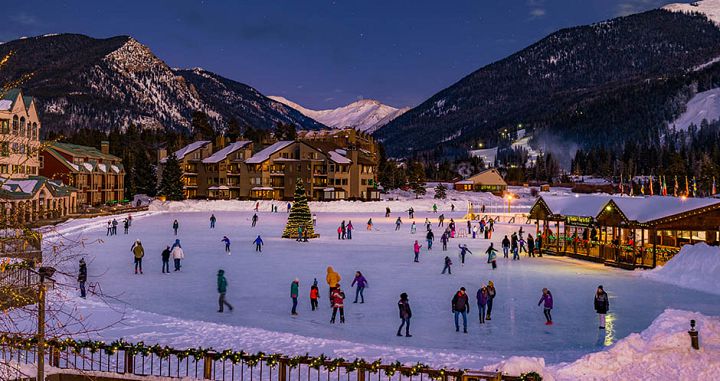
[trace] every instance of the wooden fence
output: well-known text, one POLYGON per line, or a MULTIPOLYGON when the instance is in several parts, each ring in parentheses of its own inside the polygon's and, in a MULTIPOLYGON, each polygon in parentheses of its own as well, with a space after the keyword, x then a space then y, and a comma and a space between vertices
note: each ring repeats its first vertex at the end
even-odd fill
MULTIPOLYGON (((420 364, 410 366, 399 363, 366 362, 360 359, 349 361, 341 358, 331 359, 324 356, 289 356, 274 354, 236 352, 228 350, 220 352, 209 349, 176 349, 158 346, 147 346, 141 343, 134 345, 123 342, 106 343, 93 341, 56 340, 52 339, 45 342, 47 346, 46 364, 56 370, 70 371, 74 374, 89 374, 108 377, 124 375, 145 376, 222 381, 423 381, 514 381, 533 378, 522 378, 491 372, 433 368, 420 364)), ((20 379, 28 377, 20 372, 24 365, 36 363, 36 339, 4 335, 0 335, 0 361, 6 364, 16 364, 17 373, 7 379, 20 379)))

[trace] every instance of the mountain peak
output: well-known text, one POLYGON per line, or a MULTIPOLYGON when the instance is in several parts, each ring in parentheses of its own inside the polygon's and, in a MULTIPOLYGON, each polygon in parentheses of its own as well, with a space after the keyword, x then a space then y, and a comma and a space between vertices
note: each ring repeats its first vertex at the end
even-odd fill
POLYGON ((662 9, 674 12, 693 13, 700 13, 706 15, 709 19, 717 24, 720 24, 720 0, 702 0, 689 3, 676 3, 663 6, 662 9))
POLYGON ((333 109, 321 110, 314 110, 306 108, 298 104, 283 97, 277 96, 270 96, 269 98, 290 107, 311 118, 330 127, 339 128, 351 128, 370 133, 375 131, 406 111, 408 109, 398 109, 394 107, 383 104, 379 101, 372 99, 361 99, 344 106, 333 109))

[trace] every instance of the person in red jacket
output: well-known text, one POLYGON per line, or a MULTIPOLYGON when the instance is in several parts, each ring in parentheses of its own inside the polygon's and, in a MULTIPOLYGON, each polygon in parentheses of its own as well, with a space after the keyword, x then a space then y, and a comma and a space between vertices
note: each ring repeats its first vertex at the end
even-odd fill
POLYGON ((312 311, 314 311, 318 308, 318 304, 319 290, 317 285, 317 281, 316 278, 310 290, 310 295, 311 307, 312 311))
POLYGON ((416 239, 413 246, 414 254, 414 262, 419 262, 419 256, 420 248, 423 246, 419 244, 417 240, 416 239))
POLYGON ((333 310, 332 314, 331 323, 335 323, 335 318, 339 309, 340 315, 340 323, 345 323, 344 314, 344 303, 345 295, 339 285, 331 292, 331 297, 333 310))

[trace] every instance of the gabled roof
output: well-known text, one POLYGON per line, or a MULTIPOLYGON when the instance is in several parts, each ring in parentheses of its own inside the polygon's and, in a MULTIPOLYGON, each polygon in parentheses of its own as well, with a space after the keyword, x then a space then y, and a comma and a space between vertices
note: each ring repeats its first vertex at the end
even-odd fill
POLYGON ((55 149, 66 153, 72 156, 98 160, 120 161, 121 159, 116 156, 102 153, 101 151, 93 147, 79 145, 66 143, 54 142, 56 143, 52 143, 49 149, 55 149))
POLYGON ((500 185, 508 185, 497 170, 493 168, 490 169, 487 169, 474 175, 470 176, 467 180, 475 182, 481 182, 485 184, 500 185))
MULTIPOLYGON (((175 155, 178 160, 182 160, 186 156, 191 153, 203 147, 212 142, 203 140, 201 141, 197 141, 189 144, 179 150, 174 152, 175 155)), ((160 162, 164 164, 167 160, 167 157, 161 159, 160 162)))
POLYGON ((0 99, 0 111, 7 111, 12 110, 18 98, 21 93, 21 90, 16 88, 6 90, 0 99))
POLYGON ((712 206, 716 206, 720 209, 720 200, 712 198, 687 198, 656 196, 649 196, 645 197, 613 197, 612 201, 617 207, 622 214, 628 221, 640 223, 649 223, 673 216, 712 206))
POLYGON ((244 162, 250 164, 259 164, 269 159, 271 155, 278 151, 283 149, 294 143, 294 141, 279 141, 275 143, 258 152, 244 162))
MULTIPOLYGON (((95 171, 99 171, 105 173, 112 172, 116 174, 123 172, 124 166, 119 162, 115 164, 98 163, 96 158, 92 158, 80 164, 75 164, 64 157, 55 147, 51 146, 42 151, 52 156, 62 164, 72 171, 90 173, 95 171)), ((120 159, 111 155, 103 155, 106 156, 111 156, 115 158, 115 160, 120 160, 120 159)))
POLYGON ((250 141, 239 141, 233 143, 222 149, 216 152, 208 158, 202 160, 202 162, 210 164, 219 162, 226 159, 229 155, 239 150, 248 146, 253 143, 250 141))
POLYGON ((564 216, 576 216, 591 217, 595 218, 612 198, 609 196, 599 196, 585 195, 583 196, 577 195, 575 196, 552 196, 540 197, 536 203, 536 205, 543 203, 546 205, 551 215, 564 216))
POLYGON ((28 199, 32 198, 44 187, 54 196, 66 196, 77 190, 72 187, 64 185, 60 182, 55 180, 51 180, 45 177, 39 176, 30 176, 25 179, 4 179, 0 178, 0 183, 3 183, 0 189, 0 198, 11 199, 28 199))

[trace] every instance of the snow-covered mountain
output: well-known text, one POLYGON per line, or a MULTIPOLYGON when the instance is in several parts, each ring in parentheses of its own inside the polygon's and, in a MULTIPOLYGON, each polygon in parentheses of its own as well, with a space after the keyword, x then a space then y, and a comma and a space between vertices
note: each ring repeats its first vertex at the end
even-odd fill
POLYGON ((664 6, 663 9, 676 12, 693 13, 700 13, 705 14, 708 18, 716 23, 720 24, 720 0, 703 0, 690 3, 675 3, 664 6))
POLYGON ((101 39, 75 34, 61 34, 20 39, 0 45, 0 58, 12 50, 13 55, 0 72, 0 83, 10 82, 32 72, 33 76, 22 84, 27 93, 38 100, 44 131, 70 132, 85 128, 103 130, 126 127, 132 124, 142 127, 175 130, 189 130, 192 112, 204 111, 215 128, 222 129, 234 118, 242 127, 247 125, 263 129, 273 129, 277 123, 291 123, 305 129, 317 129, 323 126, 293 109, 268 99, 254 88, 201 69, 184 70, 171 68, 144 45, 129 36, 121 36, 101 39))
POLYGON ((408 110, 409 108, 398 109, 370 99, 360 100, 339 108, 324 110, 312 110, 304 107, 283 97, 277 96, 269 96, 269 98, 286 105, 298 111, 304 115, 330 127, 339 128, 352 128, 366 132, 371 133, 388 123, 408 110))

